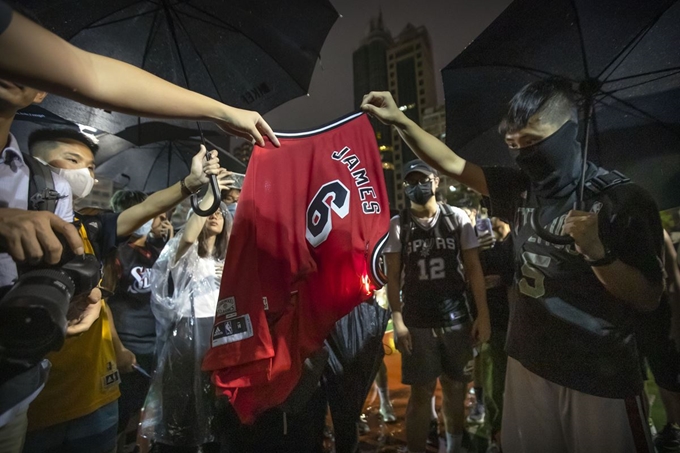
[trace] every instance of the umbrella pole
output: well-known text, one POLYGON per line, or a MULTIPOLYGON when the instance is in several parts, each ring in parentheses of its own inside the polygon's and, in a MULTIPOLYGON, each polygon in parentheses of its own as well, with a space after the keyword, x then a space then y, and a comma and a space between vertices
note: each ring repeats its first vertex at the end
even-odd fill
MULTIPOLYGON (((217 211, 219 209, 221 201, 220 191, 216 175, 210 175, 209 189, 212 190, 214 198, 213 204, 208 209, 204 210, 199 207, 198 194, 191 194, 191 205, 194 212, 199 216, 206 217, 217 211)), ((169 30, 173 39, 175 47, 185 81, 188 89, 191 90, 189 79, 180 49, 175 27, 170 6, 168 0, 163 0, 162 2, 165 12, 169 30)), ((199 122, 197 120, 197 125, 202 143, 205 147, 206 144, 203 131, 199 122)), ((209 158, 206 154, 206 160, 209 158)))
POLYGON ((585 109, 585 136, 582 145, 582 163, 581 174, 579 182, 578 200, 575 207, 577 210, 584 210, 584 195, 587 166, 589 139, 591 124, 592 114, 594 106, 593 97, 588 95, 586 99, 584 111, 585 109))

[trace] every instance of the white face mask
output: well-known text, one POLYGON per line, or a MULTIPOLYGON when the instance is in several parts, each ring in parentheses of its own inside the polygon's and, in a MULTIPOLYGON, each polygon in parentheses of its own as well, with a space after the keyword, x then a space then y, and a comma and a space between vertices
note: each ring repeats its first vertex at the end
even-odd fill
POLYGON ((55 172, 66 180, 69 184, 74 198, 84 198, 89 195, 96 181, 91 175, 89 168, 71 169, 64 169, 51 167, 55 172))
POLYGON ((153 222, 153 219, 151 219, 136 230, 132 233, 135 236, 139 236, 139 237, 148 235, 150 233, 153 222))

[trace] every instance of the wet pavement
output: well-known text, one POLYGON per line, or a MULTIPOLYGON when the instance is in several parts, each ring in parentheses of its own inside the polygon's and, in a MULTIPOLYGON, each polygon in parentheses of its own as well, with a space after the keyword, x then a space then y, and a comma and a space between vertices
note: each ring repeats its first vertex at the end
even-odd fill
MULTIPOLYGON (((401 384, 401 354, 394 349, 391 333, 387 333, 384 340, 386 354, 385 361, 388 371, 388 377, 390 396, 397 418, 396 422, 388 424, 384 423, 379 413, 380 398, 375 384, 366 401, 364 409, 364 415, 370 429, 368 433, 360 436, 359 453, 402 453, 406 452, 405 417, 406 409, 410 393, 409 386, 401 384)), ((468 453, 485 453, 488 442, 488 428, 483 425, 466 425, 466 434, 463 445, 468 448, 468 453)), ((428 446, 428 453, 445 452, 445 443, 443 421, 440 414, 440 449, 428 446)), ((437 411, 439 412, 441 407, 441 389, 438 384, 435 394, 437 411)), ((469 409, 475 402, 474 394, 468 393, 466 400, 466 416, 469 409)), ((327 452, 333 452, 331 441, 327 452)))

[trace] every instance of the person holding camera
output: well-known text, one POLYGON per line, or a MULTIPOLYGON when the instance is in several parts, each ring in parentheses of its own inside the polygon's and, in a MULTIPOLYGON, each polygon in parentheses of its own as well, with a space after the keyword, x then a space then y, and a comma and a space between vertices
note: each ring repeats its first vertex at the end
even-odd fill
MULTIPOLYGON (((20 351, 13 344, 30 334, 29 340, 42 340, 33 327, 15 323, 5 310, 9 308, 5 296, 19 277, 17 263, 26 272, 48 265, 56 265, 61 262, 64 248, 78 256, 84 253, 82 240, 72 223, 73 217, 71 190, 67 181, 45 168, 19 149, 17 142, 10 133, 10 128, 17 110, 43 99, 46 94, 32 88, 0 79, 0 143, 4 144, 0 158, 0 289, 3 297, 0 301, 2 327, 0 332, 4 333, 0 340, 0 452, 21 453, 27 422, 26 413, 29 405, 45 385, 50 363, 42 360, 44 354, 37 350, 27 351, 25 342, 20 351), (39 193, 34 185, 37 179, 46 180, 43 191, 39 193)), ((65 335, 77 335, 87 330, 97 318, 101 309, 99 291, 95 289, 90 297, 81 297, 77 309, 74 303, 69 314, 72 318, 65 335)), ((66 326, 63 311, 58 329, 66 326)), ((53 347, 48 338, 42 349, 53 347)))
MULTIPOLYGON (((104 302, 101 317, 89 331, 76 338, 69 339, 63 349, 49 356, 52 363, 52 376, 43 393, 35 401, 28 414, 29 425, 24 453, 45 452, 57 447, 68 451, 109 452, 116 447, 120 372, 131 371, 136 362, 136 356, 124 346, 117 335, 110 310, 104 302)), ((192 161, 191 173, 181 181, 148 197, 145 201, 120 213, 102 213, 95 215, 76 215, 74 221, 83 239, 85 247, 93 252, 100 260, 122 241, 148 221, 172 208, 209 181, 209 176, 221 170, 215 151, 204 164, 207 151, 203 147, 192 161)), ((89 138, 73 130, 48 130, 35 131, 29 138, 29 147, 32 155, 48 164, 70 182, 75 199, 86 197, 94 185, 94 157, 97 147, 89 138)))

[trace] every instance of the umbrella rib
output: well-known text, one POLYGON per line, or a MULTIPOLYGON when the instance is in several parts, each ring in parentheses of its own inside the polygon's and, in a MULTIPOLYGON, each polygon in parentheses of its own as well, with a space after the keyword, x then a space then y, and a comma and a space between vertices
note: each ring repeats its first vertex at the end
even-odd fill
POLYGON ((646 84, 669 77, 680 74, 680 69, 675 72, 640 82, 627 86, 613 90, 607 92, 612 94, 646 84))
POLYGON ((142 60, 141 68, 144 68, 147 60, 147 58, 150 52, 152 40, 158 30, 158 14, 160 10, 156 10, 147 38, 143 55, 142 60))
MULTIPOLYGON (((644 37, 665 13, 672 7, 676 0, 669 0, 666 6, 660 9, 659 13, 653 18, 647 26, 642 28, 631 40, 614 58, 601 72, 598 76, 599 80, 621 56, 628 51, 628 55, 632 50, 627 50, 632 46, 634 49, 644 37)), ((611 71, 610 76, 614 72, 625 58, 621 58, 618 65, 611 71)))
MULTIPOLYGON (((611 68, 609 75, 610 76, 616 72, 616 71, 626 59, 635 49, 640 43, 651 29, 651 26, 641 30, 631 43, 620 52, 614 60, 602 71, 598 77, 598 79, 600 78, 611 68), (618 60, 618 63, 612 68, 611 65, 618 60)), ((607 82, 606 76, 602 81, 607 82)))
MULTIPOLYGON (((111 20, 107 22, 97 22, 84 28, 90 29, 94 29, 123 22, 132 19, 144 16, 149 14, 158 12, 161 8, 157 8, 157 9, 149 11, 144 12, 139 14, 135 14, 125 17, 119 19, 111 20)), ((112 15, 116 13, 112 13, 112 15)))
POLYGON ((162 155, 163 149, 159 150, 153 162, 150 167, 149 171, 146 178, 144 182, 143 189, 141 190, 145 191, 150 178, 154 167, 162 155))
MULTIPOLYGON (((67 37, 63 35, 63 38, 69 41, 74 38, 77 34, 86 29, 93 27, 94 24, 103 19, 101 18, 96 18, 91 22, 86 25, 87 26, 82 27, 73 34, 67 37)), ((139 0, 138 2, 119 8, 104 17, 109 17, 119 12, 136 4, 141 3, 146 0, 139 0)))
POLYGON ((176 31, 172 17, 172 11, 167 5, 163 5, 166 13, 166 20, 168 24, 168 27, 172 37, 174 45, 180 64, 181 69, 184 77, 187 89, 191 90, 188 76, 184 62, 179 45, 179 42, 177 36, 176 31))
MULTIPOLYGON (((670 71, 676 71, 680 70, 680 66, 676 66, 671 68, 661 69, 633 75, 622 77, 615 79, 607 80, 607 83, 614 83, 635 78, 647 76, 670 71)), ((678 73, 677 72, 670 74, 670 75, 674 75, 678 73)))
POLYGON ((188 31, 181 18, 177 11, 173 10, 176 16, 178 22, 180 26, 188 38, 189 43, 201 62, 217 94, 219 100, 224 103, 221 93, 214 78, 211 73, 207 65, 207 63, 198 49, 191 35, 188 31))
MULTIPOLYGON (((655 121, 665 129, 677 136, 680 137, 680 135, 666 124, 665 122, 648 113, 632 104, 619 98, 611 93, 602 91, 600 92, 606 96, 604 97, 609 97, 633 110, 648 119, 655 121)), ((609 108, 612 108, 619 111, 623 113, 631 113, 616 107, 610 104, 605 104, 600 100, 599 102, 605 105, 609 108)))

